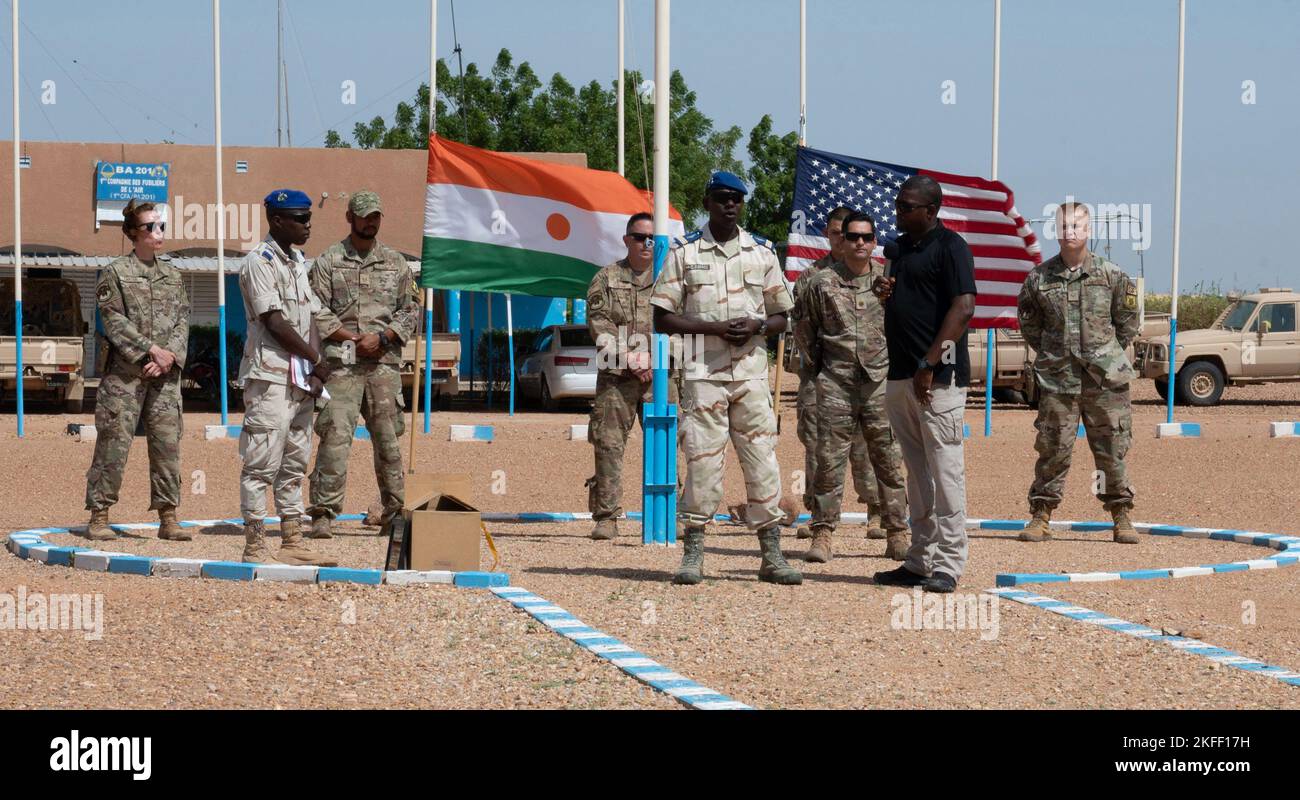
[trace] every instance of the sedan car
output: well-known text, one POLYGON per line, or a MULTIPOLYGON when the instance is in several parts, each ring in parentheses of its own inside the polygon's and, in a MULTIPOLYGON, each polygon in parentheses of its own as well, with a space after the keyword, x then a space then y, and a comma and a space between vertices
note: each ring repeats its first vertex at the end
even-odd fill
POLYGON ((555 411, 563 399, 591 399, 595 397, 597 374, 597 351, 586 325, 553 325, 544 329, 537 338, 533 349, 518 366, 517 387, 522 397, 539 400, 545 411, 555 411))

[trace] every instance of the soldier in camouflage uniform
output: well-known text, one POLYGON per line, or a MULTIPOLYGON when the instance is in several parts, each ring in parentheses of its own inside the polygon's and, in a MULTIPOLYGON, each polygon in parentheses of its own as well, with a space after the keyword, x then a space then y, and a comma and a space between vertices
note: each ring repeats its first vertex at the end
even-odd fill
POLYGON ((167 257, 156 252, 163 246, 165 226, 153 204, 129 202, 124 212, 124 233, 133 241, 134 251, 113 261, 104 271, 95 291, 103 326, 100 350, 108 355, 98 391, 95 416, 97 436, 92 463, 87 473, 86 508, 92 512, 86 535, 98 541, 117 537, 108 522, 108 509, 116 503, 138 419, 143 413, 149 462, 151 509, 158 510, 160 539, 191 540, 190 533, 179 526, 175 511, 180 501, 180 468, 179 445, 183 426, 180 381, 187 351, 190 305, 180 274, 167 257))
POLYGON ((352 195, 346 215, 351 231, 347 238, 330 246, 314 260, 310 273, 311 285, 322 306, 316 320, 331 372, 326 388, 330 397, 320 405, 314 428, 321 440, 310 482, 311 538, 331 538, 331 521, 341 513, 345 493, 349 455, 359 412, 363 415, 371 438, 374 466, 383 508, 381 526, 385 528, 404 505, 404 480, 399 439, 404 431, 400 370, 402 345, 416 333, 420 307, 418 291, 404 256, 376 240, 384 212, 376 193, 363 190, 352 195))
POLYGON ((1019 537, 1024 541, 1041 541, 1050 537, 1050 513, 1060 502, 1069 467, 1081 415, 1097 469, 1106 479, 1098 496, 1114 519, 1114 541, 1133 544, 1139 540, 1129 518, 1134 496, 1123 461, 1131 443, 1131 412, 1129 383, 1136 376, 1124 352, 1139 332, 1136 286, 1120 268, 1087 250, 1091 222, 1085 205, 1065 202, 1057 210, 1057 223, 1061 253, 1034 269, 1025 280, 1017 302, 1021 331, 1027 343, 1037 352, 1034 369, 1040 388, 1035 449, 1039 455, 1029 496, 1032 519, 1019 537))
POLYGON ((840 519, 846 456, 853 440, 864 439, 881 486, 882 518, 888 540, 888 557, 904 561, 911 540, 904 516, 904 488, 899 445, 893 437, 884 404, 885 384, 889 363, 884 334, 884 307, 872 289, 874 279, 884 276, 884 269, 871 261, 875 235, 874 221, 865 213, 853 212, 844 219, 844 258, 811 278, 794 310, 795 332, 801 351, 810 355, 816 381, 819 434, 812 523, 813 542, 805 558, 811 562, 824 563, 831 559, 831 536, 840 519))
MULTIPOLYGON (((595 526, 590 537, 601 541, 618 536, 617 519, 624 511, 621 507, 623 458, 628 435, 640 416, 643 403, 652 401, 652 376, 649 339, 654 335, 650 299, 653 288, 653 216, 642 212, 630 217, 624 239, 628 256, 599 270, 589 285, 587 299, 588 327, 599 351, 597 385, 587 436, 594 449, 595 473, 586 483, 589 490, 589 507, 595 526)), ((678 371, 673 371, 668 386, 668 403, 678 403, 678 371)))
POLYGON ((699 338, 703 347, 684 364, 681 410, 682 441, 687 463, 687 476, 678 511, 684 523, 684 553, 673 583, 698 585, 702 580, 704 531, 721 501, 723 457, 728 437, 737 453, 746 482, 747 501, 746 524, 757 531, 762 551, 759 580, 781 584, 801 584, 802 575, 786 562, 780 551, 781 489, 779 467, 775 453, 776 422, 768 380, 766 335, 784 331, 792 302, 771 243, 738 227, 747 188, 740 178, 728 172, 715 172, 706 186, 704 204, 710 220, 702 230, 691 233, 669 253, 651 297, 657 332, 699 338))
MULTIPOLYGON (((812 513, 814 504, 813 482, 817 469, 818 426, 816 373, 811 359, 800 345, 799 385, 797 397, 797 435, 805 451, 805 487, 803 502, 806 509, 812 513)), ((856 435, 852 440, 849 457, 854 485, 859 501, 867 504, 869 516, 867 537, 873 539, 885 538, 886 532, 881 528, 880 505, 880 490, 868 455, 866 441, 856 435)), ((830 212, 825 232, 830 244, 830 253, 812 263, 800 274, 793 287, 792 294, 797 308, 809 282, 821 271, 829 267, 843 256, 839 251, 843 241, 842 221, 854 210, 841 205, 830 212)), ((800 526, 796 532, 797 538, 806 539, 812 536, 808 526, 800 526)))

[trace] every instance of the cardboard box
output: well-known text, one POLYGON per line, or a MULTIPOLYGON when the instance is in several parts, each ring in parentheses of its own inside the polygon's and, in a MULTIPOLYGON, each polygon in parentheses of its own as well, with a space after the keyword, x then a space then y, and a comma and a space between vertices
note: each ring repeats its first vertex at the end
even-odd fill
POLYGON ((481 513, 470 503, 470 478, 463 474, 418 474, 407 476, 405 512, 407 541, 403 546, 409 556, 404 568, 416 570, 478 571, 480 567, 481 513))

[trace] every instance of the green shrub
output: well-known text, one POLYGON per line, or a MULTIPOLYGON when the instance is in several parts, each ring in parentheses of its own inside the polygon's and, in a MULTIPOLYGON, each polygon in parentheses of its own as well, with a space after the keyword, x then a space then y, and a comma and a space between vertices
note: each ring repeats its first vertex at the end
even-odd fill
MULTIPOLYGON (((1233 301, 1219 293, 1195 292, 1180 295, 1178 324, 1179 330, 1192 330, 1209 328, 1218 317, 1233 301)), ((1145 301, 1146 311, 1150 313, 1169 313, 1171 304, 1170 295, 1159 295, 1147 294, 1145 301)))

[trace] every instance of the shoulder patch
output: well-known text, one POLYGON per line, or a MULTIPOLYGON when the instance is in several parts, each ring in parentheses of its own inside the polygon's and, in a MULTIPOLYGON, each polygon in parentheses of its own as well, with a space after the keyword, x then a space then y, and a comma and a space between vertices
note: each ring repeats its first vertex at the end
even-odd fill
POLYGON ((107 283, 101 283, 97 290, 96 297, 99 302, 107 302, 112 296, 112 291, 110 287, 107 283))
POLYGON ((677 247, 697 241, 702 237, 702 230, 696 230, 686 234, 682 237, 674 238, 674 246, 677 247))
POLYGON ((775 252, 775 247, 773 243, 766 238, 754 233, 750 233, 751 236, 758 245, 767 247, 771 251, 775 252))

